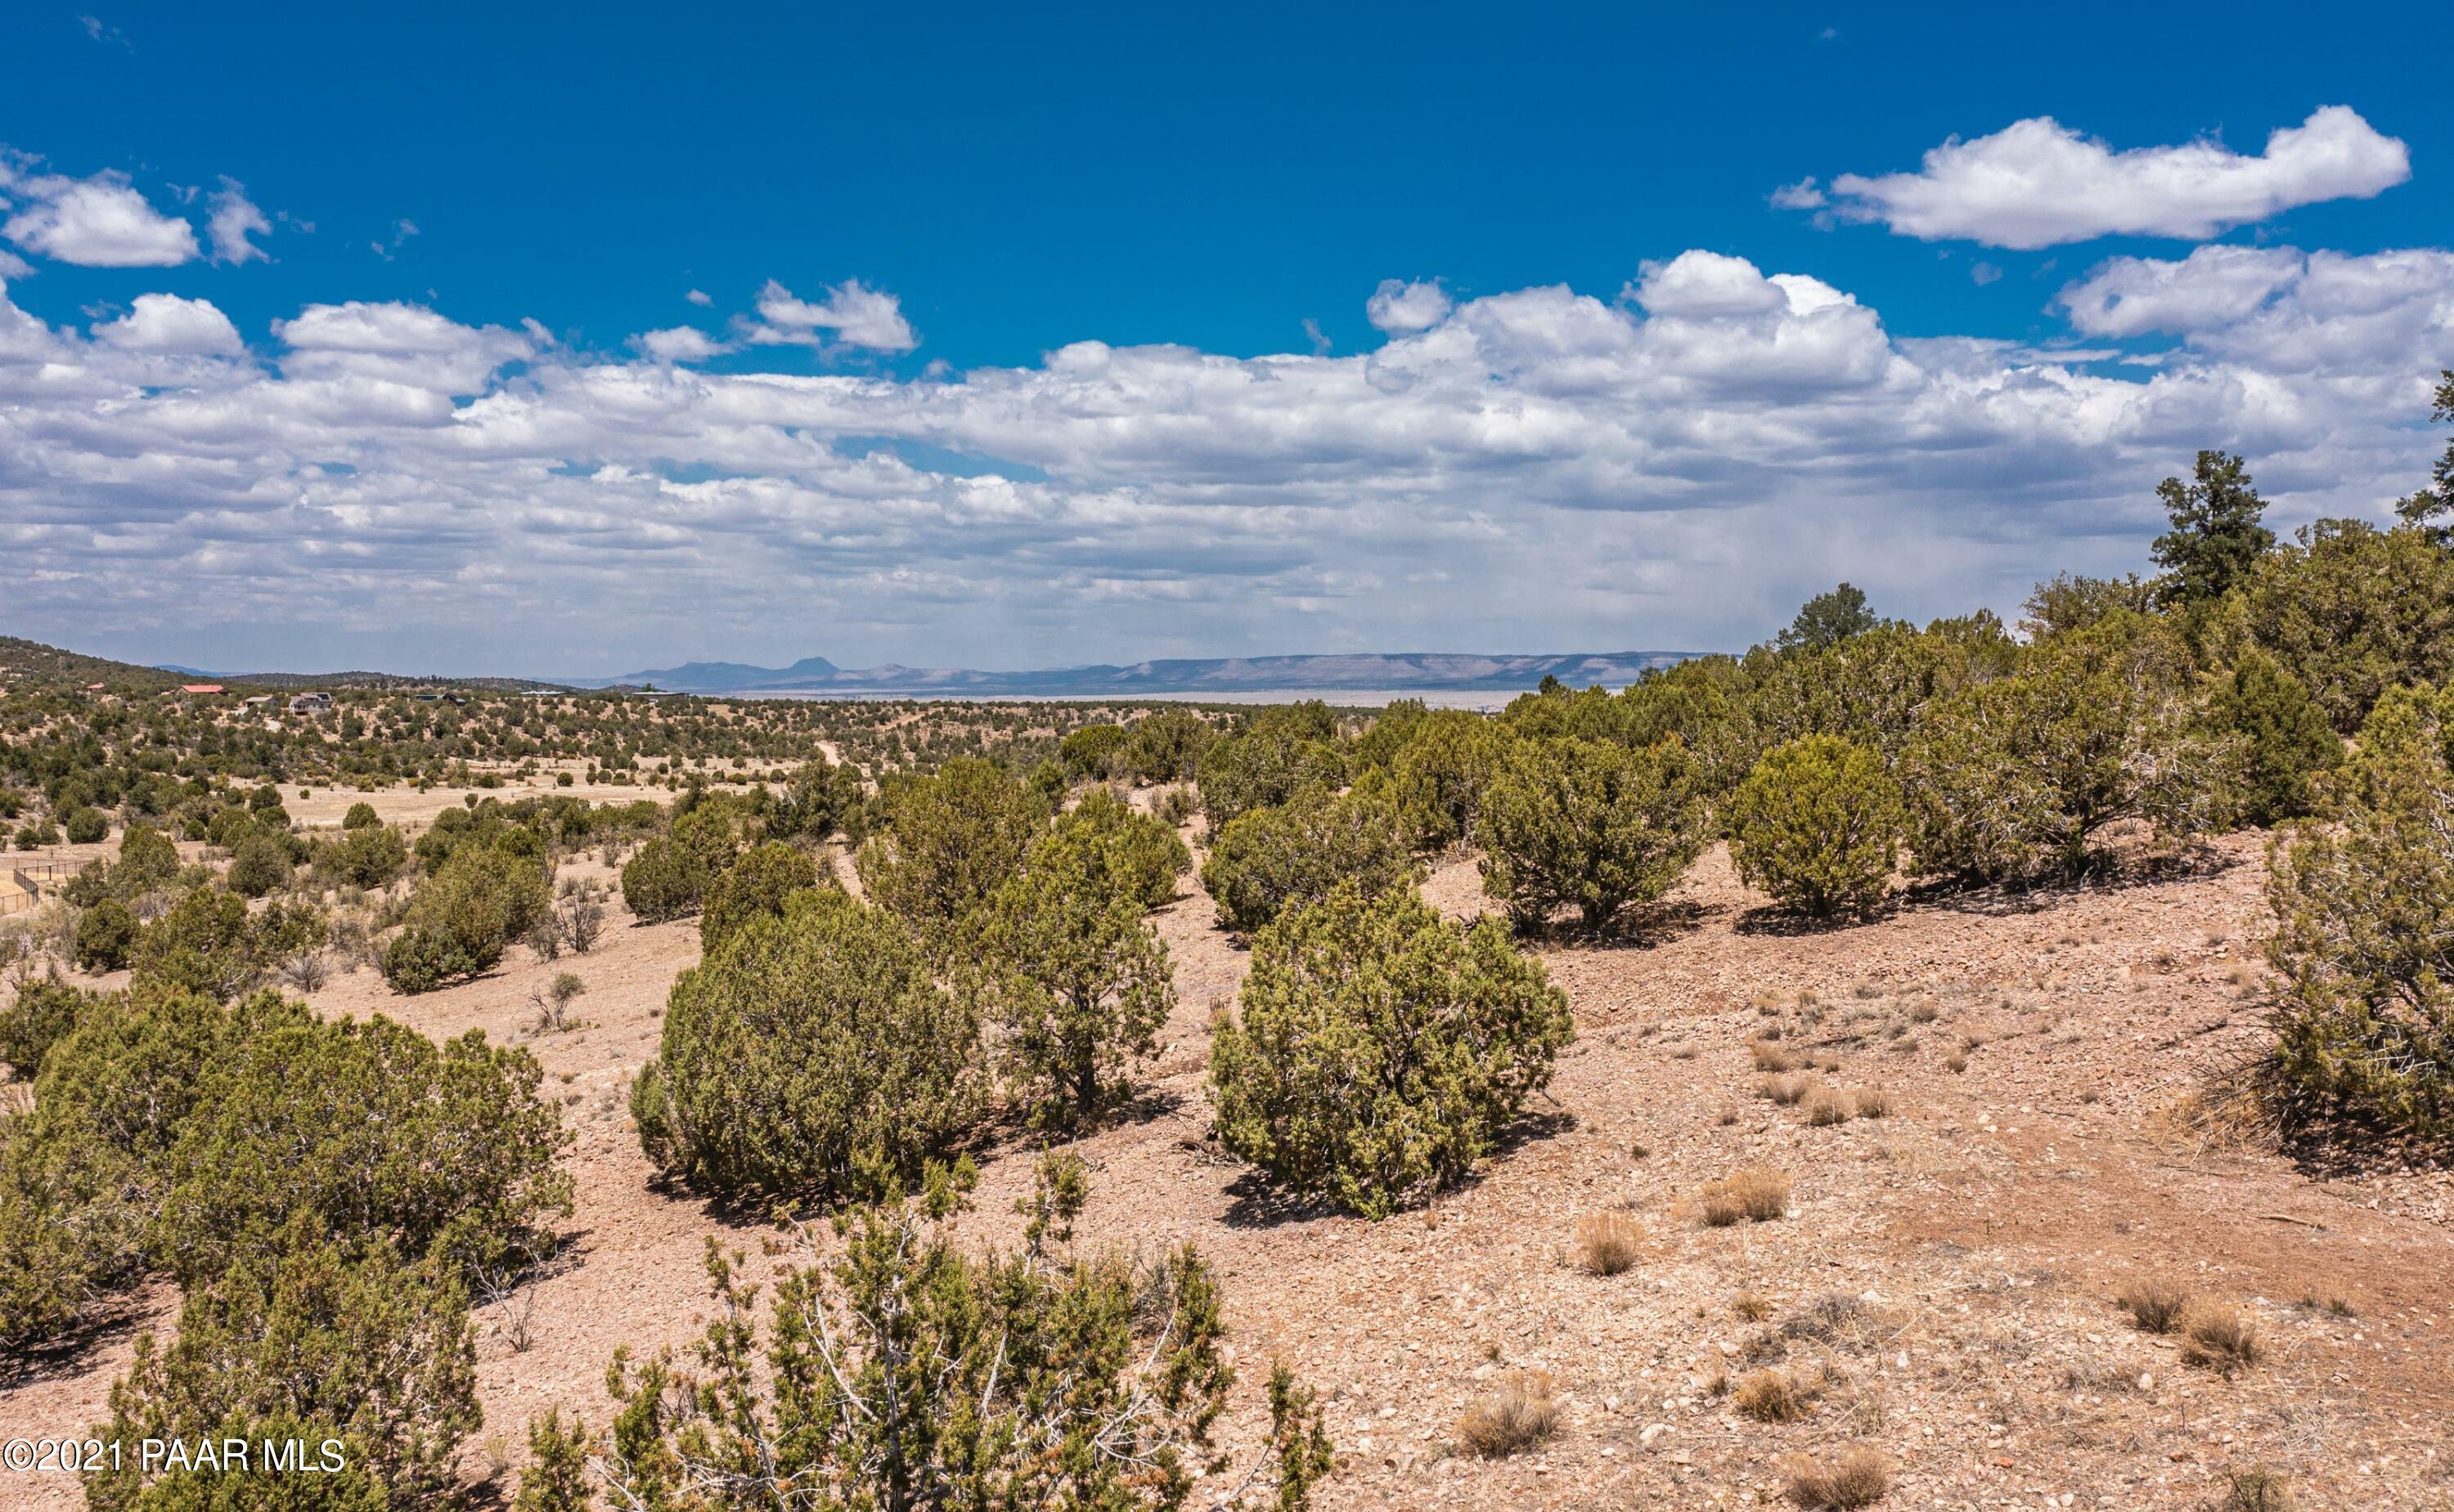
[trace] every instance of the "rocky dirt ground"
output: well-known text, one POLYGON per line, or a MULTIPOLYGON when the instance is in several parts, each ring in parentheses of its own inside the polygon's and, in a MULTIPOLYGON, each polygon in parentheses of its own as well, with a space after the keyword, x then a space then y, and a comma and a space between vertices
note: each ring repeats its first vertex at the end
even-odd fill
MULTIPOLYGON (((1179 1002, 1137 1114, 1080 1144, 1096 1171, 1082 1239, 1152 1248, 1192 1239, 1217 1263, 1248 1385, 1280 1354, 1322 1393, 1340 1459, 1324 1508, 1762 1507, 1781 1501, 1783 1458, 1870 1445, 1898 1466, 1888 1506, 2173 1508, 2222 1504, 2226 1472, 2262 1464, 2288 1475, 2303 1508, 2454 1508, 2454 1179, 2431 1168, 2314 1169, 2266 1149, 2203 1137, 2186 1111, 2207 1074, 2257 1046, 2263 836, 2237 835, 2160 880, 2015 898, 1920 902, 1862 926, 1801 931, 1762 909, 1717 850, 1699 865, 1635 944, 1543 949, 1579 1024, 1547 1100, 1472 1186, 1379 1224, 1292 1207, 1206 1144, 1206 1026, 1246 968, 1196 884, 1157 920, 1175 959, 1179 1002), (2144 1277, 2239 1305, 2256 1323, 2263 1358, 2230 1376, 2182 1363, 2174 1340, 2137 1332, 2111 1298, 2144 1277), (1456 1422, 1519 1371, 1547 1374, 1560 1412, 1557 1436, 1525 1454, 1485 1461, 1458 1446, 1456 1422), (1766 1097, 1752 1043, 1771 1034, 1819 1085, 1881 1092, 1885 1113, 1821 1127, 1766 1097), (1747 1165, 1789 1176, 1792 1199, 1776 1221, 1709 1229, 1695 1211, 1699 1188, 1747 1165), (1644 1234, 1632 1269, 1600 1278, 1569 1262, 1577 1221, 1616 1208, 1644 1234), (1787 1371, 1813 1398, 1796 1422, 1763 1423, 1738 1412, 1729 1384, 1760 1367, 1787 1371)), ((472 1482, 516 1460, 528 1419, 555 1404, 603 1422, 608 1355, 688 1341, 705 1318, 701 1259, 707 1236, 756 1252, 761 1230, 727 1224, 687 1194, 654 1190, 626 1118, 627 1081, 654 1047, 668 985, 697 954, 693 924, 617 927, 587 957, 514 962, 487 979, 416 1000, 392 998, 370 972, 334 979, 315 999, 328 1012, 388 1012, 439 1035, 473 1028, 532 1044, 575 1134, 573 1242, 533 1290, 485 1308, 480 1370, 487 1427, 467 1457, 472 1482), (531 995, 566 968, 584 978, 580 1029, 533 1035, 531 995)), ((141 1317, 0 1393, 8 1434, 64 1433, 98 1421, 138 1327, 169 1323, 176 1299, 157 1292, 141 1317)), ((984 1241, 1010 1237, 1030 1154, 1017 1141, 991 1152, 974 1223, 984 1241)), ((0 1508, 73 1505, 68 1482, 0 1475, 0 1508)), ((1451 913, 1479 905, 1471 862, 1438 868, 1425 891, 1451 913)), ((1250 1446, 1250 1408, 1230 1421, 1230 1445, 1250 1446)))

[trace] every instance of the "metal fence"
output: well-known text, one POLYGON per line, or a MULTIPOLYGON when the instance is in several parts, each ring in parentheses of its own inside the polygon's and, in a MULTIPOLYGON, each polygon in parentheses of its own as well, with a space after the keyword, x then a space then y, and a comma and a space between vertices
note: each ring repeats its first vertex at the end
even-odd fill
POLYGON ((54 890, 73 876, 75 868, 67 862, 24 862, 11 866, 6 879, 0 879, 0 917, 30 911, 38 905, 46 890, 54 890))

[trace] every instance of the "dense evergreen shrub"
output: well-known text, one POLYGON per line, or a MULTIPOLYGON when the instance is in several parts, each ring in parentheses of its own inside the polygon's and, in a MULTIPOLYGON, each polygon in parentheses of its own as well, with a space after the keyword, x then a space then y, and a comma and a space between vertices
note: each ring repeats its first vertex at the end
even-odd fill
POLYGON ((44 977, 21 976, 15 982, 10 1001, 0 1008, 0 1058, 19 1080, 30 1080, 37 1073, 50 1047, 73 1028, 81 1012, 95 997, 62 981, 55 968, 44 977))
POLYGON ((818 885, 816 865, 807 854, 782 842, 768 842, 751 848, 715 878, 707 892, 700 918, 702 952, 711 952, 754 917, 781 917, 789 895, 818 885))
POLYGON ((1198 786, 1203 807, 1215 834, 1244 814, 1286 803, 1304 786, 1343 786, 1347 776, 1346 764, 1333 742, 1334 723, 1275 708, 1264 713, 1290 717, 1260 719, 1243 732, 1216 742, 1201 755, 1198 766, 1198 786))
POLYGON ((141 1167, 72 1114, 40 1110, 0 1119, 0 1352, 17 1353, 71 1332, 92 1320, 141 1275, 150 1194, 141 1167))
POLYGON ((1752 680, 1736 657, 1719 655, 1692 658, 1668 666, 1649 668, 1621 692, 1620 731, 1624 743, 1639 748, 1656 746, 1676 737, 1693 761, 1696 790, 1718 800, 1735 790, 1752 767, 1760 744, 1746 699, 1752 680))
POLYGON ((2116 613, 2090 629, 2059 636, 2034 649, 2017 673, 1936 703, 1909 744, 1901 765, 1911 818, 1911 849, 1919 874, 1976 881, 2027 881, 2076 874, 2088 865, 2097 832, 2118 820, 2146 820, 2168 838, 2196 835, 2227 820, 2237 801, 2237 747, 2206 737, 2193 704, 2192 668, 2186 652, 2169 629, 2137 616, 2116 613))
POLYGON ((1500 722, 1512 734, 1532 740, 1582 739, 1629 745, 1630 705, 1598 686, 1574 690, 1548 674, 1539 689, 1515 698, 1501 711, 1500 722))
POLYGON ((1638 751, 1611 743, 1572 738, 1524 741, 1510 749, 1488 786, 1479 826, 1485 890, 1503 905, 1519 928, 1542 929, 1561 907, 1574 908, 1588 928, 1605 927, 1626 906, 1660 897, 1693 861, 1704 843, 1701 806, 1691 790, 1690 763, 1677 742, 1638 751))
POLYGON ((2240 606, 2240 628, 2284 666, 2324 710, 2339 733, 2352 734, 2386 689, 2408 684, 2440 684, 2454 676, 2454 553, 2433 545, 2422 529, 2407 526, 2385 531, 2354 520, 2323 520, 2300 530, 2295 540, 2257 561, 2243 586, 2240 606))
POLYGON ((620 881, 625 906, 643 922, 658 923, 680 917, 699 907, 712 880, 694 852, 669 836, 658 836, 646 841, 622 867, 620 881))
POLYGON ((2018 627, 2034 641, 2090 627, 2116 611, 2143 615, 2154 607, 2155 585, 2132 573, 2121 578, 2095 578, 2062 572, 2036 586, 2023 605, 2023 616, 2018 627))
POLYGON ((1123 1094, 1128 1065, 1156 1051, 1156 1035, 1175 1004, 1166 947, 1143 921, 1148 885, 1116 856, 1116 830, 1072 816, 1032 846, 1021 867, 994 893, 981 917, 978 937, 988 1017, 1000 1027, 999 1049, 1020 1096, 1043 1121, 1074 1125, 1089 1123, 1123 1094))
MULTIPOLYGON (((0 1121, 0 1347, 20 1348, 60 1336, 92 1320, 139 1279, 159 1238, 156 1223, 170 1151, 198 1101, 205 1072, 232 1038, 232 1014, 200 994, 144 989, 107 996, 80 995, 69 1031, 56 1037, 42 1059, 32 1111, 0 1121)), ((246 1010, 250 1023, 270 1011, 260 1006, 246 1010)))
POLYGON ((1324 897, 1342 881, 1351 881, 1369 895, 1414 886, 1417 876, 1391 786, 1375 776, 1341 796, 1323 786, 1303 787, 1285 804, 1246 812, 1217 832, 1201 870, 1201 880, 1217 903, 1220 925, 1246 933, 1263 926, 1288 906, 1324 897))
POLYGON ((381 821, 375 809, 370 804, 361 801, 353 802, 344 815, 341 827, 346 831, 381 827, 381 821))
POLYGON ((188 1290, 173 1343, 142 1338, 129 1373, 112 1388, 107 1440, 121 1446, 118 1468, 87 1477, 88 1505, 99 1512, 264 1507, 294 1512, 372 1512, 431 1503, 450 1491, 453 1450, 482 1421, 475 1391, 474 1352, 465 1292, 449 1268, 434 1263, 404 1263, 385 1246, 342 1244, 303 1224, 285 1242, 239 1257, 234 1266, 188 1290), (170 1467, 143 1453, 145 1442, 197 1442, 246 1439, 252 1452, 246 1466, 170 1467), (306 1470, 271 1473, 258 1459, 265 1443, 305 1441, 306 1470), (338 1465, 326 1464, 321 1445, 339 1441, 338 1465))
POLYGON ((288 847, 280 837, 259 830, 241 840, 234 850, 225 883, 233 893, 245 898, 259 898, 291 885, 292 867, 288 847))
POLYGON ((1192 868, 1191 853, 1173 826, 1149 814, 1138 811, 1112 790, 1103 787, 1088 790, 1075 808, 1056 817, 1055 830, 1096 844, 1101 855, 1100 865, 1121 890, 1145 909, 1163 906, 1176 897, 1178 879, 1192 868))
POLYGON ((2281 1083, 2303 1109, 2355 1114, 2436 1137, 2454 1130, 2454 768, 2448 766, 2448 742, 2454 739, 2454 694, 2429 699, 2403 696, 2382 701, 2362 733, 2360 756, 2346 774, 2341 825, 2302 825, 2276 837, 2267 892, 2278 922, 2266 953, 2284 984, 2274 1012, 2281 1083))
POLYGON ((794 894, 782 918, 754 917, 673 987, 657 1060, 636 1087, 633 1104, 648 1156, 663 1169, 732 1198, 873 1197, 907 1181, 973 1125, 980 1101, 975 1064, 977 1031, 974 1010, 935 981, 919 943, 898 918, 832 888, 794 894))
POLYGON ((1512 735, 1506 727, 1479 715, 1461 710, 1430 710, 1412 722, 1405 741, 1395 750, 1388 763, 1403 829, 1415 850, 1430 854, 1472 839, 1486 787, 1512 735))
POLYGON ((104 897, 79 916, 70 955, 77 965, 88 972, 104 973, 127 967, 141 925, 132 911, 115 897, 104 897))
POLYGON ((131 824, 122 834, 117 866, 118 884, 124 897, 141 896, 145 892, 170 885, 178 876, 181 866, 175 845, 158 830, 148 825, 131 824))
POLYGON ((70 811, 63 820, 62 826, 69 844, 89 845, 102 842, 109 833, 109 818, 101 810, 91 806, 81 806, 70 811))
POLYGON ((327 845, 319 859, 338 879, 360 887, 372 889, 387 886, 406 868, 410 850, 396 828, 378 824, 347 829, 339 841, 327 845))
POLYGON ((1110 724, 1086 726, 1066 735, 1058 744, 1059 761, 1069 775, 1077 780, 1103 781, 1117 775, 1117 758, 1131 738, 1124 726, 1110 724))
POLYGON ((1536 961, 1518 952, 1501 924, 1488 919, 1468 926, 1445 922, 1410 890, 1374 897, 1343 885, 1320 902, 1290 910, 1257 936, 1236 1018, 1214 1035, 1211 1078, 1221 1143, 1301 1192, 1325 1196, 1349 1211, 1378 1218, 1464 1178, 1532 1094, 1548 1084, 1557 1052, 1574 1034, 1566 999, 1536 961))
POLYGON ((129 961, 136 979, 200 993, 225 1003, 257 984, 270 962, 243 898, 220 889, 204 885, 188 890, 166 912, 140 929, 129 961))
POLYGON ((407 996, 436 990, 445 985, 481 973, 486 967, 475 955, 449 935, 433 928, 412 925, 404 929, 386 944, 378 959, 378 970, 393 990, 407 996))
POLYGON ((1048 822, 1048 807, 1027 784, 991 762, 965 757, 948 761, 935 776, 890 781, 880 794, 887 833, 873 837, 856 855, 856 870, 870 899, 903 919, 934 944, 944 941, 948 926, 976 910, 1020 863, 1025 850, 1048 822))
POLYGON ((422 880, 410 900, 402 932, 385 949, 380 968, 395 991, 410 993, 431 990, 443 982, 480 973, 496 965, 510 943, 526 935, 551 909, 553 898, 545 864, 518 845, 499 844, 458 846, 439 868, 422 880))
POLYGON ((1116 757, 1114 773, 1146 786, 1189 781, 1196 777, 1201 758, 1215 738, 1213 730, 1198 715, 1188 709, 1167 709, 1144 716, 1128 727, 1128 738, 1116 757))
POLYGON ((1760 763, 1731 801, 1727 822, 1732 856, 1742 881, 1816 918, 1846 911, 1865 913, 1880 905, 1887 892, 1905 815, 1899 788, 1872 751, 1838 737, 1812 734, 1777 748, 1760 763))
MULTIPOLYGON (((2008 674, 2018 655, 2018 647, 1990 615, 1961 622, 1941 622, 1922 633, 1896 624, 1863 631, 1817 651, 1769 655, 1759 649, 1747 658, 1754 676, 1745 709, 1752 735, 1763 751, 1812 733, 1837 736, 1870 748, 1894 769, 1924 712, 1937 701, 2008 674)), ((1760 751, 1747 759, 1749 769, 1760 751)))
POLYGON ((2314 811, 2317 777, 2342 764, 2344 746, 2321 707, 2297 680, 2273 658, 2252 647, 2243 653, 2211 690, 2207 718, 2214 730, 2239 738, 2242 766, 2242 817, 2251 824, 2271 825, 2314 811))
POLYGON ((571 1182, 555 1164, 567 1138, 554 1106, 536 1098, 542 1071, 524 1047, 488 1045, 479 1030, 442 1044, 389 1019, 317 1021, 300 1012, 247 1033, 213 1058, 167 1163, 171 1181, 161 1224, 163 1262, 183 1280, 218 1275, 251 1250, 271 1246, 294 1222, 307 1221, 317 1231, 384 1244, 407 1258, 434 1257, 464 1275, 501 1264, 536 1247, 544 1218, 571 1211, 571 1182))
POLYGON ((766 830, 771 837, 824 841, 855 826, 864 799, 858 773, 851 767, 829 762, 822 754, 799 767, 766 815, 766 830))

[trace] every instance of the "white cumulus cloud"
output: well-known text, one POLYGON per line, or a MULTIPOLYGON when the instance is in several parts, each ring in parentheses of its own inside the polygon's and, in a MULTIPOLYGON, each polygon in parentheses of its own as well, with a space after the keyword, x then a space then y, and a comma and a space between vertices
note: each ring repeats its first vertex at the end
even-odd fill
POLYGON ((1436 280, 1409 282, 1385 278, 1367 301, 1366 313, 1371 325, 1387 333, 1407 334, 1425 330, 1440 323, 1451 312, 1452 300, 1436 280))
POLYGON ((14 171, 0 160, 0 189, 13 203, 14 211, 0 228, 0 233, 22 249, 54 260, 78 266, 118 268, 176 266, 194 259, 200 252, 192 227, 183 219, 156 211, 124 175, 107 170, 83 179, 14 171))
POLYGON ((123 350, 161 354, 232 355, 243 351, 243 343, 234 326, 219 308, 205 299, 189 299, 162 293, 139 294, 127 316, 92 328, 96 338, 123 350))
MULTIPOLYGON (((2109 263, 2063 292, 2071 337, 2119 336, 2152 367, 2104 361, 2116 348, 1899 335, 1847 288, 1703 249, 1639 265, 1619 291, 1535 286, 1454 302, 1443 319, 1352 356, 1073 342, 1030 364, 900 376, 688 367, 705 333, 647 332, 634 354, 572 348, 537 328, 469 325, 425 306, 359 301, 306 307, 251 353, 209 305, 155 294, 91 330, 50 324, 0 295, 0 546, 10 565, 11 629, 113 649, 148 635, 215 660, 288 655, 473 670, 615 673, 699 653, 1005 666, 1294 649, 1743 647, 1843 576, 1903 617, 2011 606, 2053 569, 2131 570, 2163 524, 2152 488, 2203 446, 2246 452, 2282 529, 2324 512, 2383 516, 2442 444, 2418 423, 2454 336, 2454 253, 2425 248, 2361 256, 2271 249, 2254 265, 2209 256, 2109 263)), ((774 327, 819 332, 850 307, 772 290, 760 314, 774 327)))
MULTIPOLYGON (((2261 155, 2241 154, 2213 140, 2118 150, 2044 116, 2021 120, 1989 136, 1947 142, 1923 153, 1920 170, 1870 176, 1847 172, 1832 180, 1830 202, 1843 219, 1882 223, 1898 233, 1927 240, 1967 240, 2014 249, 2029 249, 2119 234, 2202 240, 2300 206, 2336 199, 2372 197, 2410 177, 2409 152, 2404 141, 2384 135, 2347 106, 2317 109, 2301 126, 2275 130, 2261 155)), ((1811 208, 1825 202, 1809 182, 1775 192, 1775 204, 1811 208)))
POLYGON ((633 338, 633 346, 660 362, 687 362, 701 361, 729 349, 694 328, 679 327, 649 331, 633 338))
POLYGON ((273 225, 247 196, 243 185, 225 175, 218 188, 210 197, 211 210, 208 227, 213 263, 242 264, 251 260, 267 260, 268 254, 249 239, 254 234, 270 234, 273 225))
POLYGON ((799 299, 780 282, 771 279, 761 289, 755 303, 759 319, 745 328, 747 339, 761 346, 785 344, 822 347, 834 344, 884 352, 909 351, 918 345, 918 336, 902 314, 895 295, 867 288, 856 278, 828 288, 826 299, 815 303, 799 299))

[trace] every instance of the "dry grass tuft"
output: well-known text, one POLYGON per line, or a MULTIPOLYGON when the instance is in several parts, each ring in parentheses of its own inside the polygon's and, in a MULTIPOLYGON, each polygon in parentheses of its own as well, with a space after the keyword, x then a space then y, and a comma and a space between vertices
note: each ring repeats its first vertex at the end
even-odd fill
POLYGON ((1552 1396, 1552 1381, 1547 1372, 1534 1371, 1510 1377, 1496 1397, 1472 1408, 1458 1421, 1455 1429, 1458 1441, 1470 1451, 1486 1459, 1512 1455, 1554 1436, 1559 1428, 1559 1410, 1552 1396))
POLYGON ((1887 1096, 1881 1088, 1861 1088, 1854 1094, 1854 1108, 1856 1116, 1861 1119, 1883 1119, 1891 1113, 1891 1106, 1887 1096))
POLYGON ((1830 1343, 1859 1324, 1869 1314, 1866 1305, 1858 1298, 1843 1292, 1825 1293, 1806 1307, 1784 1320, 1780 1331, 1783 1338, 1830 1343))
POLYGON ((1579 1267, 1596 1276, 1616 1276, 1635 1266, 1645 1231, 1641 1223, 1626 1211, 1614 1209, 1585 1216, 1578 1221, 1575 1231, 1574 1259, 1579 1267))
POLYGON ((2224 1471, 2226 1482, 2224 1497, 2220 1504, 2221 1512, 2293 1512, 2298 1503, 2285 1478, 2261 1464, 2241 1471, 2224 1471))
POLYGON ((1791 1422, 1804 1416, 1812 1401, 1812 1391, 1784 1370, 1769 1368, 1753 1371, 1737 1383, 1735 1403, 1740 1412, 1759 1421, 1772 1422, 1791 1422))
POLYGON ((1698 1200, 1705 1225, 1723 1228, 1743 1222, 1770 1222, 1784 1216, 1792 1190, 1788 1176, 1760 1167, 1744 1167, 1700 1190, 1698 1200))
POLYGON ((1785 1462, 1788 1500, 1807 1512, 1847 1512, 1871 1505, 1890 1493, 1894 1474, 1891 1461, 1880 1452, 1855 1445, 1827 1465, 1800 1456, 1785 1462))
POLYGON ((1733 1300, 1732 1306, 1734 1313, 1742 1320, 1749 1322, 1760 1322, 1770 1316, 1774 1306, 1769 1300, 1754 1292, 1743 1292, 1733 1300))
POLYGON ((1811 1126, 1827 1127, 1844 1124, 1852 1115, 1854 1104, 1849 1096, 1838 1089, 1826 1086, 1819 1088, 1805 1100, 1803 1104, 1806 1123, 1811 1126))
POLYGON ((2261 1361, 2264 1351, 2254 1322, 2243 1309, 2226 1303, 2207 1302, 2191 1304, 2182 1316, 2180 1326, 2182 1339, 2181 1357, 2185 1363, 2207 1367, 2227 1377, 2261 1361))
POLYGON ((1780 1106, 1789 1106, 1798 1104, 1815 1084, 1812 1077, 1801 1075, 1774 1075, 1764 1077, 1759 1084, 1760 1096, 1780 1106))
POLYGON ((2117 1304, 2129 1315, 2137 1327, 2151 1334, 2170 1334, 2178 1324, 2190 1301, 2190 1294, 2176 1283, 2160 1279, 2131 1282, 2117 1296, 2117 1304))
POLYGON ((1797 1063, 1794 1057, 1784 1048, 1764 1039, 1757 1039, 1749 1042, 1749 1050, 1755 1065, 1759 1071, 1773 1073, 1784 1072, 1793 1069, 1797 1063))

